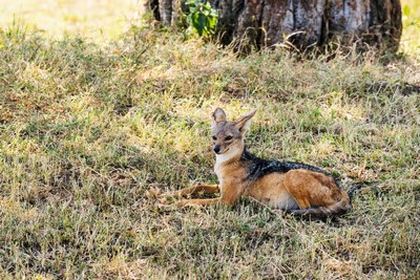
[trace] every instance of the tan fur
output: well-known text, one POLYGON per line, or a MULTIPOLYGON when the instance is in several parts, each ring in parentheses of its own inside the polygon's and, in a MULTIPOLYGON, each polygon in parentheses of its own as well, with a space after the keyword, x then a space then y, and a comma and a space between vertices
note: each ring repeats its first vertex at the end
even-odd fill
POLYGON ((208 199, 184 199, 177 202, 177 206, 202 206, 218 204, 232 205, 242 196, 249 196, 271 207, 286 210, 290 210, 302 215, 325 216, 345 212, 351 208, 349 196, 337 186, 333 178, 324 174, 304 169, 294 169, 285 173, 273 172, 251 182, 248 178, 247 168, 241 163, 240 158, 244 148, 244 137, 246 130, 255 111, 241 118, 235 122, 227 122, 224 111, 218 108, 213 114, 213 123, 212 127, 214 147, 219 146, 220 150, 216 157, 216 162, 214 170, 219 180, 219 185, 198 185, 175 192, 167 194, 179 197, 184 197, 199 193, 213 193, 220 192, 220 197, 208 199))

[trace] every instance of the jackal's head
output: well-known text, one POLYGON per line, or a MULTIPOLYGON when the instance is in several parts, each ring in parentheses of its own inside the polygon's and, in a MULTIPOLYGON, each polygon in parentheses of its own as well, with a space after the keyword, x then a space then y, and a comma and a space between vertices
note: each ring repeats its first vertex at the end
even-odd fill
POLYGON ((236 156, 240 156, 244 148, 244 140, 245 134, 250 125, 250 120, 255 114, 255 110, 241 117, 235 121, 227 121, 225 112, 221 108, 217 108, 212 115, 213 121, 212 126, 212 130, 213 150, 218 158, 222 157, 226 159, 232 158, 236 156))

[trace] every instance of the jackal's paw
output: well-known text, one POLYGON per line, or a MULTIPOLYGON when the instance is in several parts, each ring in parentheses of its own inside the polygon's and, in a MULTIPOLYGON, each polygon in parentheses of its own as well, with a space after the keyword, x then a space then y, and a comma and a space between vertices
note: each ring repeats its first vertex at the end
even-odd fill
POLYGON ((201 207, 201 205, 195 204, 191 202, 191 201, 187 199, 182 199, 184 200, 179 200, 176 202, 175 203, 176 206, 180 208, 190 207, 199 208, 201 207))
POLYGON ((159 195, 161 198, 176 197, 177 195, 177 193, 175 192, 166 192, 162 193, 159 195))

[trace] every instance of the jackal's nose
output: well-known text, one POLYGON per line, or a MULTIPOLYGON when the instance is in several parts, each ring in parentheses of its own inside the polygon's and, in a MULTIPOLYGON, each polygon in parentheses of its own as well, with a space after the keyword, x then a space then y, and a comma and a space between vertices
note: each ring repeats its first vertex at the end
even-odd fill
POLYGON ((214 145, 213 151, 217 154, 221 153, 220 152, 220 145, 216 145, 215 147, 214 145))

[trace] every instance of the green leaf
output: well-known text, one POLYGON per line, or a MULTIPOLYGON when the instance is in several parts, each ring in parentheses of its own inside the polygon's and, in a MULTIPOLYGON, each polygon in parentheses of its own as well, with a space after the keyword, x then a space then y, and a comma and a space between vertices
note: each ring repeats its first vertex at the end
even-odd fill
POLYGON ((189 7, 189 10, 186 16, 186 21, 189 26, 187 30, 190 34, 196 33, 200 36, 208 36, 214 33, 217 23, 218 15, 216 10, 212 8, 211 4, 207 1, 197 0, 190 0, 186 2, 189 7))

